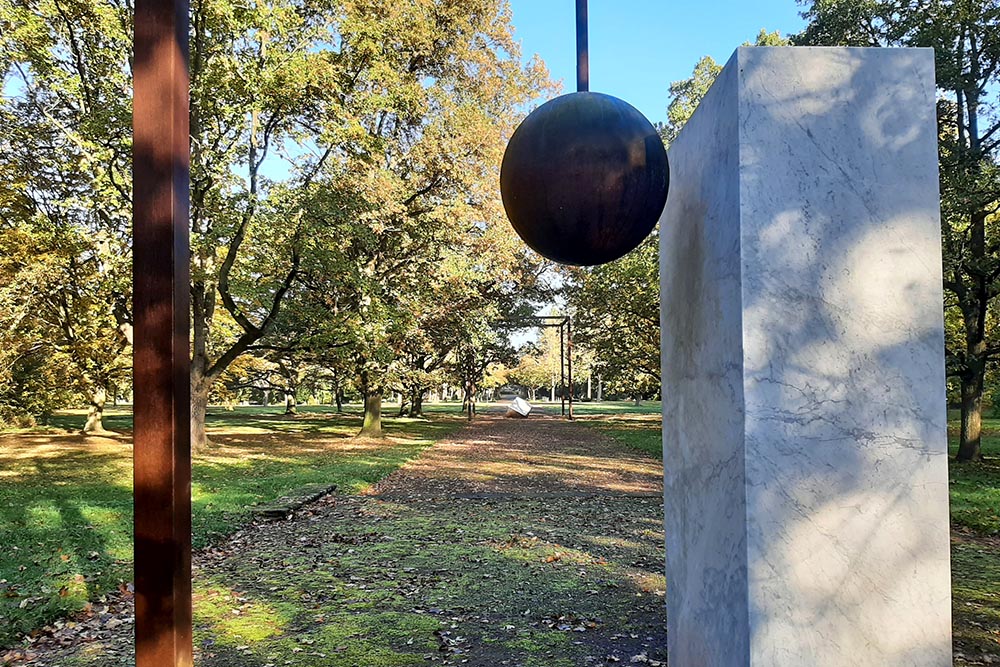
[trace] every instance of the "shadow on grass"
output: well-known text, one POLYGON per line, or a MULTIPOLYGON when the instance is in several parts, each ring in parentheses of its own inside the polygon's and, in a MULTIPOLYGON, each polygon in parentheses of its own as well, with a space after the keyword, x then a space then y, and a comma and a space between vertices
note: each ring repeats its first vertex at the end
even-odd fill
MULTIPOLYGON (((0 646, 11 646, 19 636, 77 610, 132 577, 132 479, 130 438, 37 433, 0 436, 0 646)), ((355 493, 378 481, 444 435, 462 426, 461 419, 426 422, 387 421, 388 440, 378 441, 348 438, 361 426, 359 417, 320 415, 283 421, 240 414, 227 421, 213 418, 212 429, 216 443, 195 456, 193 471, 193 539, 196 547, 205 546, 233 532, 247 521, 255 505, 266 503, 312 483, 335 484, 341 492, 355 493), (239 432, 252 427, 252 434, 239 432)))
POLYGON ((126 452, 131 452, 127 444, 105 438, 90 438, 89 448, 43 447, 34 457, 22 458, 23 450, 5 443, 0 449, 0 469, 17 475, 16 483, 6 478, 0 486, 0 581, 0 646, 12 644, 17 636, 82 607, 89 600, 95 600, 131 576, 131 530, 132 514, 131 469, 126 452))
POLYGON ((663 602, 661 510, 658 500, 621 498, 546 500, 452 500, 445 502, 389 502, 376 498, 348 498, 326 503, 312 515, 250 532, 225 545, 226 553, 201 569, 203 576, 196 584, 196 639, 202 666, 221 667, 275 662, 294 655, 294 664, 309 667, 424 665, 429 659, 444 664, 579 665, 613 658, 626 664, 636 655, 663 660, 665 637, 663 602))

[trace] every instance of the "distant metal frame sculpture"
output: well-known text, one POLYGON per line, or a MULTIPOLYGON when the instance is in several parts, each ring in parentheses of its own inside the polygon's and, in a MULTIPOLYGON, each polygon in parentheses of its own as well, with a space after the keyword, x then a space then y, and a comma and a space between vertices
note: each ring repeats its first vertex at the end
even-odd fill
POLYGON ((570 420, 574 420, 573 406, 574 400, 573 396, 574 392, 572 364, 572 320, 571 316, 558 315, 540 316, 536 315, 526 319, 524 324, 524 328, 558 328, 560 335, 560 379, 561 401, 561 414, 570 420), (568 414, 567 416, 567 374, 569 381, 568 414))

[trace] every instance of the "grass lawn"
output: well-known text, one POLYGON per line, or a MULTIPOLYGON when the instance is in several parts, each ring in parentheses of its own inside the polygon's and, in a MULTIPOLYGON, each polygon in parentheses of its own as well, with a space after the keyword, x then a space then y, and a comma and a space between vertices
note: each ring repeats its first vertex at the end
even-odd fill
MULTIPOLYGON (((0 434, 0 647, 14 643, 16 636, 78 609, 131 580, 132 522, 131 417, 125 410, 111 410, 104 425, 124 435, 87 437, 61 429, 78 429, 82 423, 81 413, 56 414, 45 427, 24 432, 0 434)), ((242 407, 232 410, 210 410, 208 432, 214 444, 194 458, 192 491, 194 544, 197 548, 233 531, 246 521, 252 509, 310 484, 336 484, 342 493, 355 493, 380 479, 462 424, 460 416, 437 415, 431 420, 386 418, 383 424, 389 438, 384 441, 352 439, 360 427, 359 414, 335 415, 329 408, 305 406, 297 417, 284 417, 282 408, 242 407)))
POLYGON ((586 403, 574 407, 574 412, 589 426, 595 427, 620 442, 658 458, 662 459, 661 422, 661 403, 657 401, 644 401, 637 405, 631 401, 609 401, 600 403, 586 403))

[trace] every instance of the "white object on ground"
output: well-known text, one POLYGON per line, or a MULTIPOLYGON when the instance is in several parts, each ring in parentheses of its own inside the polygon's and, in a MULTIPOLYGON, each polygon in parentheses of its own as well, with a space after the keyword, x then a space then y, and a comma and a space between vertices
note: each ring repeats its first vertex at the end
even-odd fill
POLYGON ((532 407, 529 403, 520 397, 516 397, 511 403, 510 408, 522 416, 526 417, 530 414, 532 407))

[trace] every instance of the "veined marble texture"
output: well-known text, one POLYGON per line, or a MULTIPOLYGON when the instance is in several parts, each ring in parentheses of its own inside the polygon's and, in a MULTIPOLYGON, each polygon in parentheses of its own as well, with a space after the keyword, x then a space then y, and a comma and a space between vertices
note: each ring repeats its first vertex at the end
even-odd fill
POLYGON ((734 666, 940 666, 951 665, 950 581, 943 317, 933 51, 927 49, 784 48, 739 48, 669 151, 672 187, 661 223, 661 264, 668 637, 671 667, 734 666))

